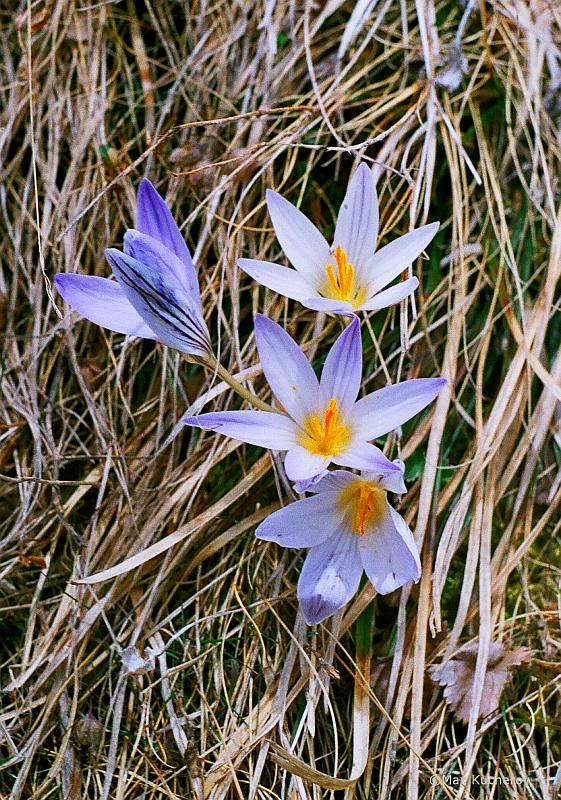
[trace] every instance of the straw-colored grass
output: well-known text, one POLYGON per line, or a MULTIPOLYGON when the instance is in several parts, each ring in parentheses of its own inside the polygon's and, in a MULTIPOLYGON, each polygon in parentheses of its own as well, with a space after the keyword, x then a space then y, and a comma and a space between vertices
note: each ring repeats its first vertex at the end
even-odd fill
POLYGON ((193 2, 28 2, 4 6, 1 17, 0 308, 3 324, 0 439, 1 627, 0 796, 8 798, 180 798, 250 800, 342 798, 493 797, 553 798, 561 783, 560 677, 561 329, 557 283, 561 268, 561 13, 555 0, 440 0, 193 2), (429 220, 443 223, 428 258, 413 266, 422 283, 412 305, 372 314, 364 320, 365 390, 408 377, 445 375, 450 386, 434 406, 386 442, 387 453, 406 459, 409 491, 401 506, 422 550, 424 573, 419 585, 382 599, 366 585, 342 614, 311 631, 298 614, 295 587, 304 554, 254 540, 254 527, 272 509, 294 497, 277 460, 260 449, 175 426, 186 409, 225 408, 237 402, 225 385, 160 345, 110 334, 72 314, 49 289, 56 271, 109 275, 102 250, 119 244, 133 220, 135 188, 145 174, 166 194, 199 266, 204 308, 222 362, 267 400, 252 333, 252 315, 261 310, 287 327, 318 366, 341 326, 257 286, 234 267, 238 256, 282 259, 264 205, 265 188, 272 185, 296 203, 329 235, 349 176, 360 158, 374 165, 382 211, 382 239, 387 240, 429 220), (427 670, 476 639, 480 641, 470 724, 457 723, 427 670), (495 714, 477 719, 490 640, 534 649, 531 665, 516 670, 495 714), (365 651, 360 637, 367 607, 373 610, 374 632, 365 651), (116 576, 89 585, 79 581, 117 565, 116 576), (464 789, 443 780, 450 772, 463 776, 464 789), (511 780, 485 789, 481 781, 511 780))

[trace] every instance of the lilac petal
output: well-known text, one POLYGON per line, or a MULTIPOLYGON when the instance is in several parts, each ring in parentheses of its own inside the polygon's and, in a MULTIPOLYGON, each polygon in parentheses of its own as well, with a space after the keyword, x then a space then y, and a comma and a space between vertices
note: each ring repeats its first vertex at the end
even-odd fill
POLYGON ((415 229, 393 241, 374 254, 367 264, 365 276, 369 279, 368 290, 369 298, 392 281, 412 263, 424 250, 436 234, 440 223, 436 222, 417 229, 415 229))
POLYGON ((358 537, 343 527, 333 536, 310 550, 303 567, 298 584, 298 596, 305 620, 309 625, 319 623, 342 607, 357 591, 363 569, 358 550, 358 537))
POLYGON ((353 306, 350 302, 341 300, 319 297, 305 297, 299 301, 306 307, 316 311, 337 314, 347 316, 355 316, 353 306))
POLYGON ((360 274, 361 270, 361 265, 365 265, 374 253, 378 233, 379 217, 377 196, 374 180, 370 169, 364 162, 357 169, 350 183, 338 216, 334 239, 334 246, 339 245, 346 253, 348 260, 360 274))
POLYGON ((340 409, 344 411, 349 411, 357 397, 360 387, 362 372, 362 348, 359 319, 355 316, 349 325, 338 338, 327 356, 321 376, 320 389, 322 402, 326 405, 334 397, 340 409))
POLYGON ((327 467, 330 462, 330 458, 325 456, 313 454, 300 445, 296 444, 289 449, 284 461, 285 470, 288 478, 293 481, 308 480, 321 472, 327 467))
POLYGON ((418 552, 412 534, 402 517, 388 504, 386 513, 382 519, 377 521, 363 536, 357 537, 361 561, 368 578, 380 594, 387 594, 411 581, 417 582, 421 574, 421 566, 418 552))
POLYGON ((198 279, 193 265, 191 261, 187 264, 183 262, 158 240, 148 235, 135 230, 130 229, 125 233, 124 242, 124 252, 138 261, 149 265, 155 270, 163 274, 172 273, 179 284, 189 291, 194 299, 200 304, 200 297, 198 279))
POLYGON ((363 473, 363 477, 367 480, 380 484, 386 490, 396 494, 401 494, 406 493, 407 489, 404 482, 404 475, 405 465, 403 461, 396 459, 385 467, 382 465, 374 471, 363 473))
POLYGON ((363 398, 356 403, 353 410, 353 421, 357 435, 366 440, 376 438, 395 429, 413 417, 435 399, 447 382, 444 378, 421 378, 402 382, 397 384, 387 386, 363 398))
POLYGON ((263 261, 242 258, 238 260, 238 266, 260 284, 291 299, 300 301, 311 294, 314 290, 310 283, 297 271, 290 268, 263 261))
POLYGON ((306 416, 312 413, 318 402, 319 384, 316 376, 308 360, 293 339, 276 323, 259 314, 255 318, 255 336, 261 364, 266 378, 275 396, 289 415, 299 422, 303 421, 306 416))
POLYGON ((341 523, 341 516, 337 507, 338 495, 332 491, 331 495, 326 494, 314 496, 293 502, 273 513, 262 522, 255 531, 257 538, 275 542, 282 546, 298 548, 309 547, 314 547, 334 535, 341 523))
POLYGON ((404 482, 404 475, 405 465, 403 461, 397 459, 392 462, 388 462, 384 465, 381 461, 379 466, 375 470, 363 471, 361 478, 379 484, 387 491, 397 494, 401 494, 406 493, 407 489, 404 482))
POLYGON ((337 491, 344 489, 350 483, 357 480, 357 476, 355 474, 345 470, 331 470, 322 476, 318 476, 319 480, 309 489, 310 492, 319 493, 337 491))
POLYGON ((380 471, 399 472, 399 467, 395 466, 383 453, 379 448, 365 441, 355 441, 342 453, 332 459, 333 463, 371 473, 380 471))
POLYGON ((418 278, 414 277, 398 283, 398 284, 380 292, 360 306, 357 310, 364 311, 374 311, 389 307, 402 300, 414 292, 419 284, 418 278))
POLYGON ((286 450, 294 445, 296 436, 296 427, 288 416, 271 412, 252 410, 243 410, 208 413, 192 417, 187 416, 182 418, 181 422, 186 425, 216 432, 240 441, 259 446, 276 450, 286 450))
POLYGON ((324 470, 311 478, 303 480, 298 480, 294 482, 293 487, 294 491, 300 494, 307 492, 316 492, 316 486, 325 476, 329 474, 327 469, 324 470))
POLYGON ((267 190, 266 197, 269 212, 277 238, 288 260, 315 286, 325 278, 325 266, 330 258, 330 251, 328 243, 313 223, 299 210, 279 194, 271 190, 267 190))
POLYGON ((155 340, 156 335, 148 326, 130 303, 122 287, 118 282, 101 277, 64 273, 60 273, 54 276, 54 282, 58 291, 67 303, 81 315, 96 324, 116 332, 155 340))
POLYGON ((136 224, 137 230, 159 241, 185 264, 189 270, 193 269, 192 259, 184 239, 166 203, 148 179, 144 178, 140 183, 137 200, 137 220, 136 224))
POLYGON ((163 271, 160 262, 142 262, 113 248, 104 253, 130 303, 154 332, 158 341, 187 354, 207 356, 212 353, 208 332, 202 314, 198 297, 194 297, 179 281, 172 270, 163 271))

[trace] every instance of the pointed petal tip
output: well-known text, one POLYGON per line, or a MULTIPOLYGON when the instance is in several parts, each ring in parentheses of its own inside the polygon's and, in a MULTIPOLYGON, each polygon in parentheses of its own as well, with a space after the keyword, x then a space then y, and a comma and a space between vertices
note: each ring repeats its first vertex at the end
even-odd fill
POLYGON ((142 192, 153 192, 159 194, 152 183, 147 177, 143 177, 139 183, 138 192, 139 195, 142 192))

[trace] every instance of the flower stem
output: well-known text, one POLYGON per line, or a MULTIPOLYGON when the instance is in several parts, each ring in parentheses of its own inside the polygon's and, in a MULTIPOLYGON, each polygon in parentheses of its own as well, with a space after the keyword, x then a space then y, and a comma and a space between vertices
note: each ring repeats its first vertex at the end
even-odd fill
POLYGON ((262 400, 251 392, 222 366, 214 357, 204 358, 195 356, 191 356, 188 360, 201 364, 216 373, 235 392, 244 400, 263 411, 277 413, 283 413, 271 405, 262 400))

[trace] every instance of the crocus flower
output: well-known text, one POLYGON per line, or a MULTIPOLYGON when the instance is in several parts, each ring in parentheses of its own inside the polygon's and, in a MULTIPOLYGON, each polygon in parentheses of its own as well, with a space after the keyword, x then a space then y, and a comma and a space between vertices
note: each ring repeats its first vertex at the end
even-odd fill
POLYGON ((278 324, 258 314, 255 323, 255 336, 263 372, 282 410, 278 413, 253 410, 225 411, 182 418, 185 424, 215 431, 247 443, 287 452, 284 464, 288 478, 295 481, 305 481, 321 472, 332 462, 338 465, 372 471, 388 461, 380 450, 368 441, 390 432, 416 414, 435 398, 446 381, 442 379, 418 379, 388 386, 356 401, 361 382, 362 356, 359 319, 355 317, 335 343, 327 356, 319 383, 309 362, 292 338, 278 324))
POLYGON ((331 248, 316 226, 288 201, 272 190, 267 190, 267 204, 278 241, 295 270, 264 261, 242 258, 237 263, 246 273, 265 286, 299 302, 311 309, 348 315, 356 311, 371 311, 388 307, 410 295, 418 285, 418 278, 412 277, 389 288, 385 288, 417 258, 434 237, 439 226, 437 222, 413 230, 375 252, 379 221, 377 196, 371 169, 361 163, 351 180, 337 219, 334 242, 331 248))
POLYGON ((136 230, 127 230, 124 240, 124 252, 111 248, 105 254, 117 281, 101 277, 64 273, 57 274, 54 279, 55 285, 64 299, 85 318, 112 331, 157 340, 186 354, 204 356, 212 353, 207 327, 204 321, 196 272, 187 245, 165 202, 148 180, 142 179, 138 193, 136 230))
POLYGON ((406 491, 403 481, 403 462, 395 461, 373 473, 354 474, 343 470, 332 471, 310 490, 314 495, 287 505, 266 518, 256 529, 256 537, 288 547, 310 548, 298 582, 298 597, 307 624, 319 623, 343 606, 356 593, 363 570, 379 594, 388 594, 410 581, 418 581, 421 574, 419 555, 411 532, 402 517, 387 502, 386 492, 402 493, 406 491))

